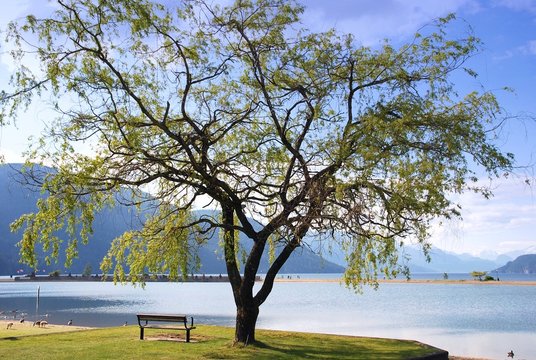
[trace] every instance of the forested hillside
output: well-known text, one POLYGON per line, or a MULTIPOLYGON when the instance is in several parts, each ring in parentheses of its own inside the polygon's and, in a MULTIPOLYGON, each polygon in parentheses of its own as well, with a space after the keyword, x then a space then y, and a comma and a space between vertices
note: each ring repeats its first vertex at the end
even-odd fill
POLYGON ((501 273, 529 274, 536 274, 536 254, 528 254, 517 257, 515 260, 509 262, 505 265, 495 270, 496 272, 501 273))

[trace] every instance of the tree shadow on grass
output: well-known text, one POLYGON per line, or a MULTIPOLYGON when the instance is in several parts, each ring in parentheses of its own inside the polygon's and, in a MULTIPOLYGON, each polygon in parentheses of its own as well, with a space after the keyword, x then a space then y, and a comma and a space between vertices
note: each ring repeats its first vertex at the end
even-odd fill
POLYGON ((0 341, 4 341, 8 340, 11 341, 20 340, 19 337, 3 337, 5 338, 0 338, 0 341))
MULTIPOLYGON (((278 344, 278 342, 269 343, 258 341, 249 345, 261 349, 266 349, 268 354, 272 356, 279 354, 282 358, 298 358, 351 359, 383 359, 387 360, 392 359, 409 359, 416 356, 415 349, 402 349, 392 345, 385 347, 364 343, 360 344, 352 341, 339 342, 335 345, 329 341, 328 342, 315 338, 308 341, 304 341, 300 344, 294 344, 290 345, 284 344, 278 344)), ((258 358, 263 358, 260 353, 258 358)), ((430 349, 431 354, 434 349, 430 349)))

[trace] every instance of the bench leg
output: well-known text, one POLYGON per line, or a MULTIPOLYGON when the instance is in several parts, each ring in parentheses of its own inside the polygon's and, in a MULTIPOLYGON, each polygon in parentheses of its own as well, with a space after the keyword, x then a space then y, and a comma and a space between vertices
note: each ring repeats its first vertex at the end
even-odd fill
POLYGON ((142 327, 140 327, 140 340, 143 340, 144 338, 144 328, 142 327))
POLYGON ((188 328, 186 331, 186 342, 190 342, 190 331, 188 328))

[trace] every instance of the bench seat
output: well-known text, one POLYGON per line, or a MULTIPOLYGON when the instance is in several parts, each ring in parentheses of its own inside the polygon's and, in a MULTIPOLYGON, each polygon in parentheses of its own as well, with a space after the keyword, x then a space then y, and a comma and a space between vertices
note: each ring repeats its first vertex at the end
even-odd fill
POLYGON ((195 329, 193 317, 190 317, 190 324, 188 324, 188 318, 186 315, 164 314, 137 314, 138 322, 140 329, 140 340, 144 340, 144 329, 148 328, 155 329, 164 329, 181 330, 186 331, 186 342, 190 342, 190 330, 195 329), (163 323, 161 324, 154 324, 154 322, 163 323))

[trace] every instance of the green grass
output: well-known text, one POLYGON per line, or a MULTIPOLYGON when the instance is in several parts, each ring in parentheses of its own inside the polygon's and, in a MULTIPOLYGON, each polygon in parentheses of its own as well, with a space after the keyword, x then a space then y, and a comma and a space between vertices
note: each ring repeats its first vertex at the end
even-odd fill
MULTIPOLYGON (((32 335, 24 332, 19 334, 14 330, 0 330, 0 359, 73 359, 77 360, 88 359, 259 359, 288 359, 305 358, 328 359, 407 359, 432 353, 437 350, 417 342, 385 339, 328 335, 278 331, 258 330, 256 336, 259 343, 245 347, 231 345, 234 329, 214 326, 200 326, 192 332, 192 342, 160 340, 174 332, 151 329, 146 330, 147 340, 139 341, 139 329, 137 326, 106 328, 57 333, 40 333, 32 335)), ((181 339, 184 339, 184 332, 180 332, 181 339)))

